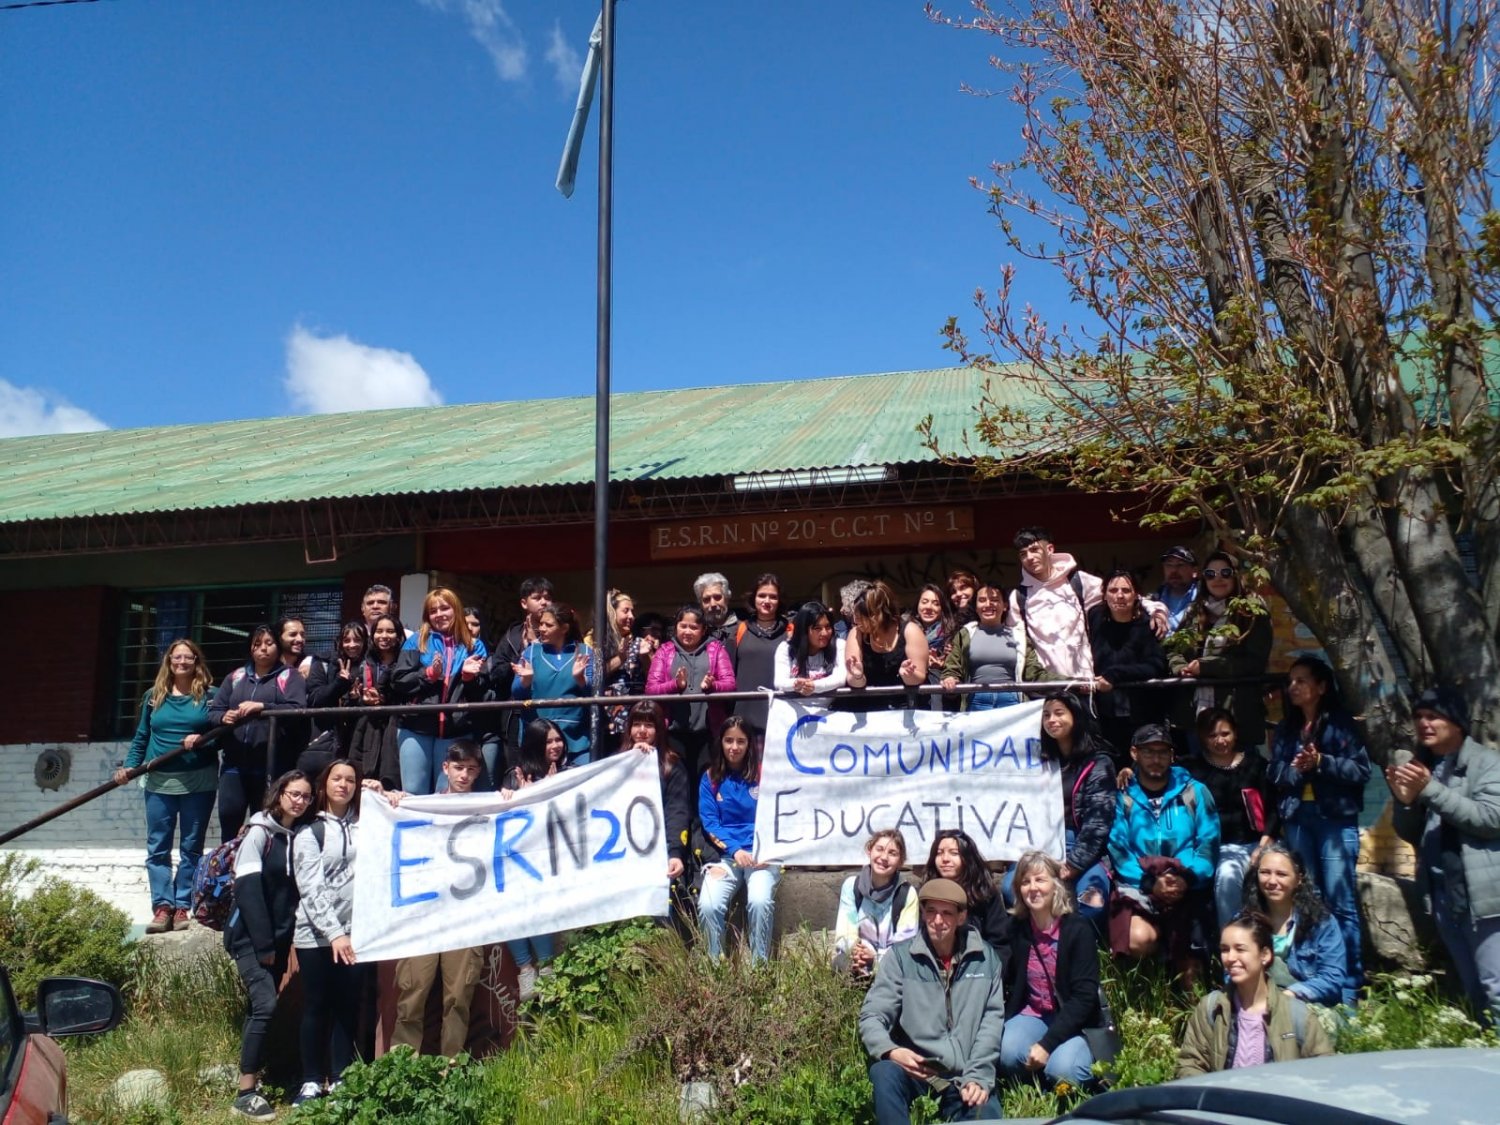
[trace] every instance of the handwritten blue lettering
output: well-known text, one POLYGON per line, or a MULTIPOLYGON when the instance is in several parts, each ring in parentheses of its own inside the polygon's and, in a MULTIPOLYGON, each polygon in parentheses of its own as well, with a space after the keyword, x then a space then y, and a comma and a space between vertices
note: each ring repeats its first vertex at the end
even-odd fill
POLYGON ((422 865, 431 861, 431 856, 404 857, 401 852, 401 839, 404 832, 413 829, 432 826, 433 820, 397 821, 393 827, 391 840, 392 856, 391 871, 392 907, 402 907, 439 898, 437 891, 428 891, 405 897, 401 889, 401 872, 404 867, 422 865))

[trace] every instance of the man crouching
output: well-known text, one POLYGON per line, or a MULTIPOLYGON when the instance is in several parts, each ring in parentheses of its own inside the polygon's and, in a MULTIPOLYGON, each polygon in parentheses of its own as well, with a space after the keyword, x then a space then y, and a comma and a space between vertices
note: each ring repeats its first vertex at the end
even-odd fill
POLYGON ((1002 1110, 995 1092, 996 1064, 1004 1023, 1001 961, 993 948, 968 923, 967 894, 957 882, 940 878, 928 880, 919 890, 921 925, 918 936, 894 946, 883 961, 860 1012, 859 1027, 863 1043, 874 1060, 869 1068, 878 1125, 910 1122, 910 1105, 925 1092, 938 1096, 944 1121, 1000 1119, 1002 1110))

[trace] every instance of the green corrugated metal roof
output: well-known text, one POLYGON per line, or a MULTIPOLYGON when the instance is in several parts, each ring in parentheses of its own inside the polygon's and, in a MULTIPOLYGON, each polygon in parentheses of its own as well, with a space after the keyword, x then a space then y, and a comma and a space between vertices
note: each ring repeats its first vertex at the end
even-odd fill
MULTIPOLYGON (((76 517, 217 508, 360 495, 364 496, 578 484, 593 480, 593 400, 592 396, 281 418, 10 439, 0 442, 0 523, 76 517)), ((621 394, 612 398, 612 480, 687 478, 767 471, 895 464, 932 460, 914 427, 930 411, 943 448, 959 448, 965 427, 972 425, 985 377, 970 368, 910 372, 621 394)), ((1002 401, 1024 394, 1015 385, 996 379, 993 391, 1002 401)))

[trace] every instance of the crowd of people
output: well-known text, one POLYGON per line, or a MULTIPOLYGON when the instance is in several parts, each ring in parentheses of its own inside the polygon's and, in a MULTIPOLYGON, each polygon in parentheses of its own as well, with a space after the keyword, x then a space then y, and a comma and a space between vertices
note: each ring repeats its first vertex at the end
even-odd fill
MULTIPOLYGON (((710 956, 725 953, 732 902, 743 893, 751 957, 771 956, 779 866, 756 861, 753 839, 767 698, 715 700, 728 692, 775 690, 854 709, 991 710, 1042 696, 1040 752, 1062 775, 1066 854, 1028 854, 999 877, 965 832, 937 832, 917 886, 907 882, 906 840, 894 829, 870 837, 865 868, 845 881, 834 920, 834 966, 872 982, 861 1020, 880 1120, 902 1120, 916 1094, 932 1091, 952 1114, 992 1114, 998 1074, 1084 1084, 1103 1046, 1097 953, 1166 960, 1183 978, 1221 981, 1193 1016, 1182 1051, 1183 1074, 1328 1051, 1304 1005, 1351 1010, 1364 976, 1354 873, 1370 757, 1322 659, 1301 656, 1269 694, 1270 620, 1229 555, 1174 547, 1162 556, 1163 584, 1149 597, 1132 571, 1090 576, 1039 527, 1015 536, 1022 578, 1013 591, 964 570, 919 591, 907 612, 886 581, 850 582, 836 607, 813 601, 787 606, 776 574, 758 576, 739 615, 726 577, 706 572, 672 617, 638 613, 629 595, 614 590, 593 633, 542 577, 521 583, 517 621, 493 637, 451 588, 431 589, 408 633, 388 587, 372 586, 328 656, 308 653, 303 622, 288 618, 252 631, 245 662, 213 685, 201 648, 186 638, 168 644, 123 770, 186 747, 144 777, 152 932, 188 926, 189 895, 214 802, 224 840, 244 833, 236 864, 236 912, 225 939, 250 992, 235 1110, 253 1118, 271 1113, 255 1082, 277 985, 293 947, 307 988, 300 1101, 321 1095, 354 1056, 358 1000, 368 985, 348 939, 360 793, 377 789, 395 804, 409 795, 499 790, 503 797, 608 753, 657 752, 675 921, 685 930, 693 912, 710 956), (460 704, 506 700, 546 700, 531 710, 368 711, 377 704, 460 704), (271 750, 268 712, 322 706, 349 713, 281 719, 271 750), (647 697, 589 713, 596 669, 610 697, 647 697)), ((1500 753, 1471 739, 1462 698, 1443 688, 1418 699, 1415 755, 1387 771, 1399 833, 1418 847, 1420 872, 1470 1000, 1500 1020, 1500 753)), ((442 981, 444 1054, 463 1048, 480 949, 400 962, 395 1041, 420 1048, 428 993, 442 981)), ((548 970, 556 934, 508 943, 524 996, 548 970)))

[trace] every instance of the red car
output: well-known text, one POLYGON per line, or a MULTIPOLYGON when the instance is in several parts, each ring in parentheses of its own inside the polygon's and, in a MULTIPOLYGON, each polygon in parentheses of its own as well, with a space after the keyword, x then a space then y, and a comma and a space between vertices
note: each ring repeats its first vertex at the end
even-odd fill
POLYGON ((118 1026, 125 1014, 119 990, 104 982, 78 977, 47 978, 38 987, 38 1014, 23 1014, 16 1003, 6 970, 0 965, 0 1125, 63 1125, 67 1120, 66 1064, 63 1054, 53 1037, 100 1033, 118 1026))

